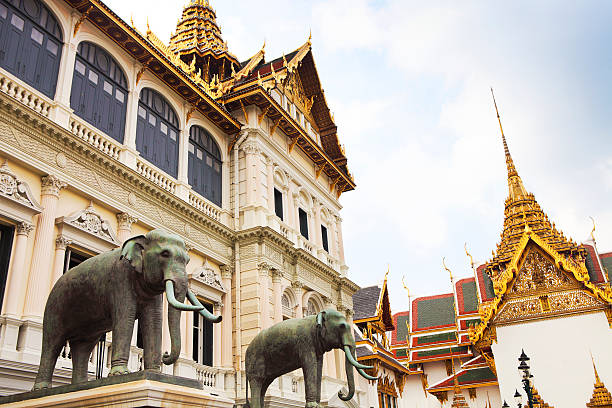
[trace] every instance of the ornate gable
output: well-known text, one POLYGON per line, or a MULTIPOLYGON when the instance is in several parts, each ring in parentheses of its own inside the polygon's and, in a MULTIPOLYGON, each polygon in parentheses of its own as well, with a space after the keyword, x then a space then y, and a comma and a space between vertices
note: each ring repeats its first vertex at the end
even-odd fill
POLYGON ((56 224, 58 225, 59 235, 67 238, 71 241, 85 248, 98 252, 103 252, 121 246, 117 238, 108 221, 102 218, 95 210, 91 202, 88 207, 69 216, 56 218, 56 224))
POLYGON ((17 177, 8 166, 6 160, 0 168, 0 198, 7 200, 8 204, 6 210, 11 218, 23 222, 31 222, 31 218, 42 211, 42 207, 38 203, 33 196, 28 185, 17 177))

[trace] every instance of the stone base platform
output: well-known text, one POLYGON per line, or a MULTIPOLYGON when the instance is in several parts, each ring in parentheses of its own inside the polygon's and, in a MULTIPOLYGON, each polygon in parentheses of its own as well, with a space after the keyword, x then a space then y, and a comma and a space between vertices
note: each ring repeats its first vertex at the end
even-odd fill
POLYGON ((203 392, 201 383, 196 380, 163 374, 157 371, 146 370, 124 375, 110 377, 79 384, 62 386, 0 397, 0 406, 7 408, 28 407, 59 407, 63 408, 82 407, 113 407, 117 408, 156 407, 178 407, 183 408, 198 407, 233 408, 233 400, 203 392))

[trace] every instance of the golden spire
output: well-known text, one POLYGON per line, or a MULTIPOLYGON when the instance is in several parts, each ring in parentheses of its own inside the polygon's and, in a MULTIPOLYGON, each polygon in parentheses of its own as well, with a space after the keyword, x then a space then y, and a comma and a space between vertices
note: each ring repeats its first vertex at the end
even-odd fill
POLYGON ((512 258, 518 243, 525 232, 533 231, 555 250, 564 255, 572 257, 578 262, 581 257, 582 251, 577 244, 563 236, 550 221, 535 199, 533 194, 527 192, 513 162, 503 130, 498 109, 492 87, 491 91, 501 134, 508 174, 509 195, 505 202, 504 221, 503 230, 501 234, 501 240, 497 246, 497 250, 493 252, 493 258, 487 262, 487 273, 495 280, 498 274, 512 258))
POLYGON ((513 200, 521 199, 527 195, 525 188, 522 181, 517 172, 512 159, 503 130, 499 113, 493 91, 492 87, 491 91, 501 133, 502 141, 505 155, 508 174, 509 197, 513 200))
POLYGON ((595 240, 594 233, 596 229, 595 221, 593 217, 589 216, 590 220, 591 219, 593 226, 593 227, 590 234, 593 242, 595 244, 596 241, 595 240))
POLYGON ((595 378, 594 390, 590 402, 586 404, 587 407, 591 407, 612 408, 612 396, 605 386, 603 382, 601 381, 597 371, 595 363, 592 355, 591 355, 595 378))

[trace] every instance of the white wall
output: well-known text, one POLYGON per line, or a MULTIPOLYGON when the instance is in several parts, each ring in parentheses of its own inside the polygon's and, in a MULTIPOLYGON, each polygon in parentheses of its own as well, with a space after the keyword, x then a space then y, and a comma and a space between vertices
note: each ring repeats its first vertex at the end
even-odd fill
POLYGON ((530 364, 536 388, 545 401, 556 408, 570 408, 583 407, 589 401, 593 391, 594 377, 590 354, 592 351, 601 380, 610 388, 612 385, 612 331, 603 312, 593 313, 561 318, 544 320, 508 326, 498 327, 497 332, 498 341, 492 345, 496 365, 502 400, 513 401, 514 390, 521 386, 518 370, 518 360, 522 347, 531 359, 530 364))

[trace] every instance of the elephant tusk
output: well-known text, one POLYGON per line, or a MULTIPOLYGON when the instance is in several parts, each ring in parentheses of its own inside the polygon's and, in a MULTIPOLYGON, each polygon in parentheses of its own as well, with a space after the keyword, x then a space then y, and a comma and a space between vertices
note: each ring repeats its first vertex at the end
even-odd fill
POLYGON ((168 303, 175 308, 179 310, 188 311, 200 311, 205 307, 201 306, 193 306, 187 305, 177 301, 174 294, 174 284, 172 280, 166 280, 166 294, 168 303))
POLYGON ((361 376, 369 380, 375 381, 378 380, 378 377, 374 377, 369 375, 365 373, 362 369, 358 368, 357 370, 361 376))
POLYGON ((348 401, 353 398, 354 392, 352 393, 348 392, 347 395, 343 395, 342 392, 342 390, 341 390, 339 391, 338 392, 338 396, 341 400, 346 401, 348 401))
POLYGON ((200 311, 199 309, 199 314, 203 316, 206 320, 215 323, 219 323, 222 319, 222 315, 216 316, 210 313, 201 303, 193 293, 188 289, 186 294, 189 301, 195 306, 202 307, 200 311))
POLYGON ((350 349, 350 346, 346 345, 344 347, 344 351, 346 355, 347 360, 356 368, 359 369, 371 369, 374 367, 370 366, 364 365, 357 362, 353 356, 350 349))

